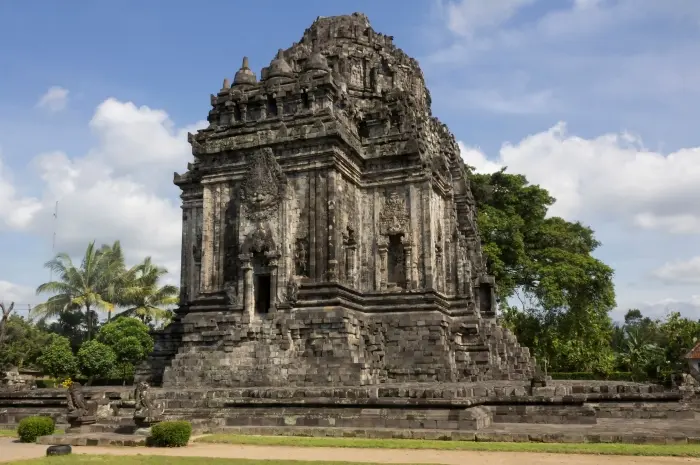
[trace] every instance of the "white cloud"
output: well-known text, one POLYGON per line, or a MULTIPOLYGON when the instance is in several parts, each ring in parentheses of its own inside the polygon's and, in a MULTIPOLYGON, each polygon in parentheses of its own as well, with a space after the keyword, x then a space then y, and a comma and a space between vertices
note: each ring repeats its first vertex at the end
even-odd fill
POLYGON ((466 164, 474 168, 477 173, 492 173, 499 170, 503 167, 497 163, 490 160, 486 157, 482 151, 477 148, 465 146, 462 141, 458 141, 458 145, 460 150, 461 155, 466 164))
MULTIPOLYGON (((59 150, 36 156, 32 164, 43 183, 43 193, 41 201, 17 198, 11 185, 5 197, 0 186, 0 211, 2 211, 2 198, 8 198, 6 209, 15 210, 18 205, 27 205, 25 214, 13 223, 40 234, 56 229, 57 249, 79 256, 89 242, 94 240, 99 244, 120 240, 131 263, 148 255, 175 274, 179 272, 181 228, 181 213, 177 188, 172 185, 172 171, 182 172, 191 156, 191 150, 186 138, 187 128, 177 128, 165 112, 109 98, 97 107, 89 126, 98 143, 83 156, 71 156, 59 150), (52 216, 58 200, 58 219, 54 221, 52 216)), ((200 122, 193 127, 203 127, 206 123, 200 122)))
POLYGON ((457 104, 462 105, 466 102, 468 106, 479 109, 486 110, 493 113, 512 115, 523 115, 545 113, 550 111, 558 106, 552 90, 544 90, 531 92, 523 91, 514 92, 507 95, 502 91, 495 89, 474 89, 463 92, 464 102, 460 99, 457 104))
POLYGON ((41 207, 40 203, 37 199, 31 198, 23 198, 19 196, 9 175, 3 164, 2 155, 0 151, 0 230, 5 228, 20 229, 27 227, 31 221, 33 217, 41 207))
POLYGON ((431 34, 440 45, 421 61, 433 65, 426 68, 427 79, 438 83, 433 95, 455 106, 471 106, 498 114, 525 115, 557 112, 563 108, 580 113, 579 117, 594 120, 593 113, 604 111, 606 117, 625 112, 624 122, 640 129, 659 127, 658 118, 660 111, 674 109, 678 117, 692 117, 692 110, 700 101, 700 67, 694 57, 700 55, 700 3, 696 0, 584 0, 560 2, 501 1, 464 0, 443 3, 431 34), (528 85, 512 87, 512 76, 516 72, 528 79, 528 85), (650 108, 639 108, 646 103, 650 108))
MULTIPOLYGON (((666 263, 653 272, 653 276, 669 284, 700 284, 700 255, 686 260, 679 260, 666 263)), ((700 304, 700 296, 697 296, 699 306, 700 304)))
MULTIPOLYGON (((653 319, 663 319, 673 312, 678 312, 684 317, 692 319, 698 319, 698 314, 700 314, 700 295, 692 295, 685 299, 667 298, 652 302, 646 302, 638 304, 637 306, 644 316, 647 316, 653 319)), ((613 313, 613 318, 619 321, 623 321, 625 310, 619 309, 613 313)))
POLYGON ((463 0, 456 2, 448 2, 442 6, 448 28, 453 33, 462 36, 472 37, 475 33, 485 30, 495 28, 506 22, 514 16, 520 8, 532 4, 535 0, 463 0))
MULTIPOLYGON (((102 161, 120 174, 125 173, 137 174, 143 172, 150 175, 142 180, 152 182, 151 171, 174 167, 181 171, 191 157, 191 150, 186 137, 187 132, 206 125, 201 122, 189 127, 176 128, 165 111, 142 106, 138 107, 131 102, 121 102, 112 98, 99 105, 90 123, 90 128, 99 140, 99 145, 90 151, 89 158, 102 161)), ((172 179, 162 176, 158 176, 170 183, 172 179)))
POLYGON ((48 110, 50 112, 60 112, 66 108, 68 101, 69 90, 58 86, 51 86, 48 90, 39 100, 36 107, 48 110))
POLYGON ((653 229, 673 233, 700 233, 700 147, 682 149, 672 153, 664 154, 646 149, 639 138, 627 133, 607 134, 591 139, 586 139, 568 134, 565 123, 559 123, 548 130, 526 137, 517 144, 505 143, 493 161, 469 148, 464 156, 466 161, 483 171, 493 171, 507 165, 509 172, 526 175, 531 183, 542 185, 558 200, 551 209, 552 214, 571 219, 619 221, 645 229, 653 229))
POLYGON ((574 0, 574 8, 577 9, 585 9, 592 8, 596 7, 604 1, 605 0, 574 0))
POLYGON ((18 285, 7 281, 0 280, 0 302, 8 305, 13 302, 15 303, 15 311, 16 311, 26 317, 26 312, 21 313, 18 311, 28 309, 27 305, 32 305, 40 301, 36 296, 34 290, 30 287, 18 285))

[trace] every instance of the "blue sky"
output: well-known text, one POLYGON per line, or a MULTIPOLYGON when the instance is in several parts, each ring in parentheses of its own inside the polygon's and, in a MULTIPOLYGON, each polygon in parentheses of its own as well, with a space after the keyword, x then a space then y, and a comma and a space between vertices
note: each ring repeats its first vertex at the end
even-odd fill
POLYGON ((133 261, 148 254, 177 272, 179 252, 179 206, 171 172, 183 170, 191 156, 184 135, 200 126, 209 109, 209 94, 218 90, 224 77, 232 77, 245 54, 257 72, 273 58, 276 50, 297 41, 316 17, 364 11, 377 31, 394 36, 395 43, 420 61, 433 97, 433 112, 455 132, 467 161, 485 172, 505 165, 549 189, 559 200, 552 213, 591 224, 604 244, 597 254, 615 268, 619 307, 637 306, 657 316, 674 309, 700 317, 700 157, 697 108, 700 103, 700 5, 697 0, 466 0, 301 1, 201 1, 80 1, 50 2, 26 0, 22 2, 0 2, 0 252, 5 264, 0 271, 0 300, 16 300, 23 308, 38 301, 32 291, 49 276, 41 265, 51 257, 52 231, 57 230, 56 249, 79 254, 90 239, 105 243, 120 238, 133 261), (52 220, 54 204, 59 201, 58 220, 52 220))

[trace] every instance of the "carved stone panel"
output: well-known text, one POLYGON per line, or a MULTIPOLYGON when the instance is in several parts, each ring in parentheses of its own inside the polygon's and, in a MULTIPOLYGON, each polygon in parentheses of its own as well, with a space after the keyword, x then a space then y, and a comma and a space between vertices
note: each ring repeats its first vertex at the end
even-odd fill
POLYGON ((404 234, 408 234, 409 230, 409 217, 407 210, 405 198, 395 191, 390 194, 385 203, 384 208, 380 216, 380 233, 384 235, 404 234))
POLYGON ((286 185, 286 178, 275 158, 271 149, 266 147, 254 153, 250 162, 248 170, 242 184, 241 197, 246 209, 247 217, 252 221, 258 221, 269 219, 283 198, 286 185))
POLYGON ((308 276, 308 240, 305 238, 296 238, 294 258, 295 274, 298 276, 308 276))

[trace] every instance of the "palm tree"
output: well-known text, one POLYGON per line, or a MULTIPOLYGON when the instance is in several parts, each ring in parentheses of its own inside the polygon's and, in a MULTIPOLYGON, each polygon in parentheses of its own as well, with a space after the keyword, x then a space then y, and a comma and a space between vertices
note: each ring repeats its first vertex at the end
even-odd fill
POLYGON ((647 376, 649 367, 657 358, 658 360, 661 349, 646 338, 645 335, 635 328, 634 330, 627 331, 623 346, 623 350, 620 355, 623 362, 631 371, 635 379, 647 376))
POLYGON ((124 254, 119 241, 115 241, 112 246, 104 245, 100 248, 99 253, 102 254, 105 261, 104 272, 103 270, 105 286, 103 291, 105 299, 110 305, 106 309, 108 313, 108 321, 110 321, 115 304, 119 304, 126 287, 133 281, 133 275, 126 270, 124 254))
POLYGON ((37 295, 42 294, 53 294, 47 301, 36 306, 32 310, 32 314, 44 319, 55 316, 64 311, 71 310, 79 310, 84 311, 87 317, 87 338, 91 340, 93 323, 90 313, 102 309, 109 310, 113 308, 113 304, 108 300, 110 293, 110 273, 113 267, 112 255, 96 248, 94 241, 88 245, 80 266, 76 267, 68 254, 64 253, 59 253, 45 265, 57 279, 40 285, 36 291, 37 295))
POLYGON ((138 316, 144 323, 148 320, 167 321, 170 317, 170 312, 167 307, 177 304, 179 299, 179 288, 172 285, 159 285, 159 281, 168 273, 166 268, 157 266, 153 263, 151 257, 147 257, 142 263, 131 268, 124 273, 124 278, 121 284, 122 288, 119 300, 120 306, 127 307, 119 316, 138 316))

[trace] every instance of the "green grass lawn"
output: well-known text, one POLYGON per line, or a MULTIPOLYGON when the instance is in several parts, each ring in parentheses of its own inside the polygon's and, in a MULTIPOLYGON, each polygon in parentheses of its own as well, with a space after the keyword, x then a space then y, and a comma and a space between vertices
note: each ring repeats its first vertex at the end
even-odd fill
POLYGON ((16 465, 200 465, 204 463, 208 465, 324 465, 379 465, 381 464, 346 462, 336 462, 269 460, 225 459, 201 458, 196 457, 136 456, 108 456, 86 455, 70 455, 64 456, 12 462, 16 465))
MULTIPOLYGON (((0 429, 0 437, 10 438, 14 438, 18 437, 17 434, 16 429, 0 429)), ((56 429, 54 433, 55 434, 63 434, 65 430, 61 429, 56 429)))
POLYGON ((485 442, 463 441, 394 439, 336 438, 280 436, 265 436, 216 434, 199 438, 194 442, 203 443, 311 447, 360 448, 457 450, 478 451, 525 452, 545 453, 650 456, 700 457, 700 445, 650 445, 590 443, 573 444, 569 443, 500 442, 485 442))

